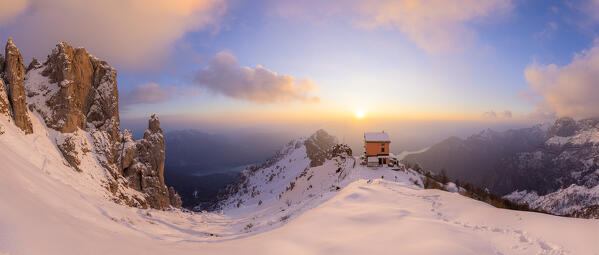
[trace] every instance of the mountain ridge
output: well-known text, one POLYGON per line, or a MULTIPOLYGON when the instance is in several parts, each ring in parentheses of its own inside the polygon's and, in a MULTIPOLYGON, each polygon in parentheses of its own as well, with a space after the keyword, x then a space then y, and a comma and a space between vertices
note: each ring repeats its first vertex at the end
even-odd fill
POLYGON ((25 135, 40 135, 40 131, 52 140, 67 165, 83 174, 97 168, 106 173, 98 182, 108 190, 114 201, 136 207, 164 209, 181 206, 181 200, 174 190, 164 185, 164 157, 165 144, 164 137, 157 115, 151 115, 143 139, 134 141, 130 132, 126 129, 123 135, 120 130, 116 70, 107 63, 93 56, 81 47, 75 48, 65 42, 58 43, 42 64, 35 59, 25 68, 20 51, 9 37, 5 50, 6 57, 1 56, 0 83, 0 111, 8 121, 12 121, 25 135), (32 118, 39 118, 43 126, 35 134, 32 123, 32 118))

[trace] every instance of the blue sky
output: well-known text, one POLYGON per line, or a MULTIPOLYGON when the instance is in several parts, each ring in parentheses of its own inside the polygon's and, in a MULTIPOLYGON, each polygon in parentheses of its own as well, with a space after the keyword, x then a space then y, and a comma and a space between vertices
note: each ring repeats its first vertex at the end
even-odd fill
MULTIPOLYGON (((516 115, 523 116, 533 111, 536 106, 518 95, 529 89, 523 72, 532 63, 567 65, 575 54, 593 46, 595 34, 582 25, 590 18, 582 11, 563 1, 514 1, 510 11, 497 17, 466 22, 475 36, 469 48, 453 52, 429 53, 396 29, 383 28, 367 29, 354 26, 342 18, 330 17, 315 20, 278 15, 266 2, 255 1, 247 2, 231 2, 218 31, 205 31, 189 32, 181 39, 196 55, 193 61, 185 54, 175 54, 178 72, 172 73, 121 73, 119 82, 125 89, 147 82, 156 82, 162 85, 191 86, 194 71, 202 68, 211 56, 223 50, 231 51, 242 66, 252 67, 259 65, 280 74, 288 74, 295 77, 309 77, 319 85, 319 97, 337 102, 343 108, 346 97, 353 101, 350 105, 364 99, 366 109, 372 101, 401 101, 392 104, 407 111, 418 110, 410 108, 432 108, 426 111, 447 114, 466 113, 474 115, 488 111, 511 111, 516 115)), ((166 113, 193 112, 190 108, 213 107, 234 110, 238 107, 255 109, 289 107, 288 105, 258 105, 228 98, 208 90, 195 95, 159 105, 166 113)), ((131 106, 133 115, 142 114, 148 105, 131 106)))
POLYGON ((340 130, 347 122, 360 127, 360 122, 383 123, 395 121, 455 121, 501 123, 533 123, 565 115, 588 117, 599 115, 597 111, 581 110, 595 108, 589 96, 599 93, 594 51, 599 23, 599 1, 497 0, 415 1, 411 0, 339 1, 290 1, 194 0, 144 2, 133 0, 127 5, 115 0, 80 2, 72 0, 58 0, 51 6, 39 0, 20 0, 0 15, 0 36, 12 36, 28 60, 34 56, 43 58, 56 42, 64 40, 82 46, 119 69, 118 81, 121 97, 121 116, 125 121, 145 118, 154 112, 181 126, 205 125, 217 130, 222 126, 256 126, 263 125, 319 127, 335 122, 340 130), (360 120, 355 116, 358 111, 366 113, 360 120))

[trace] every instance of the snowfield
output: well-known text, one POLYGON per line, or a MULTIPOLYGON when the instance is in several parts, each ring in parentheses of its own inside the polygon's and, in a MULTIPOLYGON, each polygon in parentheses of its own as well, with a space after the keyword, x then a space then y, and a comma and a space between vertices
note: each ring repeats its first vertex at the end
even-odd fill
MULTIPOLYGON (((27 136, 4 118, 0 117, 0 125, 4 133, 0 137, 0 254, 295 254, 576 254, 599 254, 599 220, 579 219, 553 216, 544 214, 498 209, 484 203, 454 193, 437 190, 425 190, 415 183, 421 182, 418 175, 411 171, 395 171, 386 167, 371 169, 353 163, 354 158, 328 160, 323 166, 311 168, 301 177, 295 177, 295 186, 278 197, 277 192, 269 193, 261 206, 254 204, 217 213, 193 213, 176 210, 168 211, 138 209, 116 204, 110 200, 110 194, 101 186, 103 177, 97 170, 78 172, 66 165, 51 138, 37 116, 31 115, 35 133, 27 136), (339 172, 339 166, 344 166, 343 171, 339 172)), ((85 162, 91 166, 98 162, 85 162)))

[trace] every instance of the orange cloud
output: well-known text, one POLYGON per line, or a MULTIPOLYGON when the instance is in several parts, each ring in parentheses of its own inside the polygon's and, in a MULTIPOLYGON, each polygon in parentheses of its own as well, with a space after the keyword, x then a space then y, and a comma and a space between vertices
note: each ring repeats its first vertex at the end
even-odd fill
POLYGON ((597 97, 599 94, 599 42, 597 42, 594 47, 581 53, 576 55, 570 63, 561 67, 554 64, 544 65, 533 64, 526 68, 525 73, 526 80, 529 84, 532 91, 539 95, 540 99, 537 103, 538 107, 534 114, 552 115, 565 116, 578 118, 595 117, 599 117, 599 101, 597 97))
POLYGON ((14 19, 15 17, 24 12, 29 5, 29 0, 22 0, 18 1, 10 0, 0 0, 0 26, 4 25, 14 19))
POLYGON ((231 53, 227 51, 221 51, 212 58, 206 68, 198 71, 196 74, 196 82, 198 86, 204 87, 221 94, 234 98, 246 100, 259 103, 267 103, 297 101, 308 102, 318 102, 319 98, 310 94, 318 88, 310 79, 297 80, 293 77, 289 75, 282 75, 271 71, 259 65, 254 68, 240 66, 235 56, 231 53))
POLYGON ((142 0, 92 0, 88 1, 70 0, 31 0, 30 7, 24 14, 6 29, 15 39, 24 52, 32 52, 38 56, 44 56, 57 42, 67 41, 75 45, 85 46, 94 54, 111 62, 119 67, 132 68, 157 67, 171 51, 175 42, 180 39, 188 32, 202 29, 216 25, 225 8, 224 0, 154 0, 150 1, 142 0))

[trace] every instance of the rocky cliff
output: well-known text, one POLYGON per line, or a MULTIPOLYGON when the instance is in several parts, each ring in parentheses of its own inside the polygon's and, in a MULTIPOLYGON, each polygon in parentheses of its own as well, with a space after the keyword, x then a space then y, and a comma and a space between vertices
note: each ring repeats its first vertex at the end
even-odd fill
POLYGON ((25 91, 24 85, 25 69, 23 62, 23 59, 20 52, 13 42, 12 38, 9 38, 5 48, 5 57, 0 58, 0 60, 4 60, 2 65, 0 65, 0 71, 3 81, 2 83, 7 87, 2 89, 7 94, 0 96, 0 105, 0 112, 8 112, 7 106, 10 105, 10 110, 16 126, 18 126, 21 130, 27 134, 33 133, 31 121, 27 113, 25 91), (8 99, 9 104, 6 104, 6 99, 8 99))
POLYGON ((164 181, 165 140, 157 116, 152 115, 143 139, 134 142, 131 132, 127 131, 121 133, 119 117, 117 79, 117 71, 105 62, 95 57, 82 48, 75 48, 64 42, 57 44, 44 62, 40 63, 35 59, 25 68, 21 54, 10 38, 6 46, 5 56, 0 56, 0 83, 7 85, 0 87, 0 114, 10 115, 17 126, 26 134, 34 133, 30 116, 38 116, 49 131, 48 135, 53 137, 67 164, 79 172, 86 172, 87 162, 91 161, 100 167, 107 173, 104 185, 113 195, 114 199, 118 202, 137 207, 163 209, 182 206, 180 199, 173 189, 166 188, 164 181))

